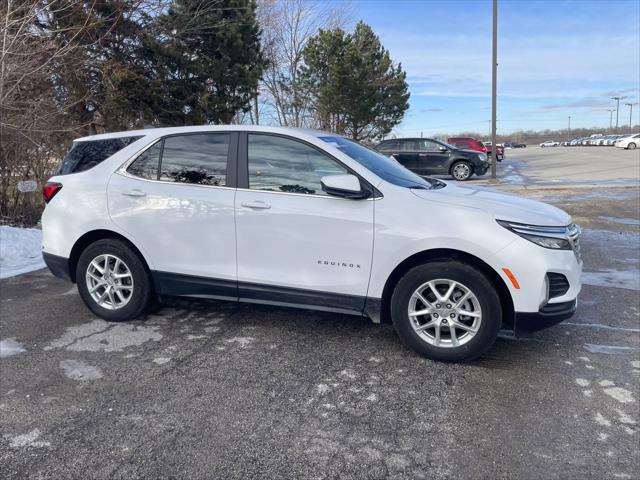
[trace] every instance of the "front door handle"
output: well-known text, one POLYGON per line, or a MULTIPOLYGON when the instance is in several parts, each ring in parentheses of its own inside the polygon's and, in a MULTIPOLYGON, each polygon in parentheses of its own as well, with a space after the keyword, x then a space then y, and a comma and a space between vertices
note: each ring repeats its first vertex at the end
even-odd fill
POLYGON ((124 195, 134 197, 143 197, 147 195, 144 191, 137 189, 132 189, 132 190, 120 192, 124 195))
POLYGON ((428 155, 425 153, 419 153, 419 156, 421 157, 425 157, 428 155))
POLYGON ((254 209, 269 209, 272 207, 269 205, 262 201, 254 201, 252 202, 241 202, 241 206, 244 207, 254 209))

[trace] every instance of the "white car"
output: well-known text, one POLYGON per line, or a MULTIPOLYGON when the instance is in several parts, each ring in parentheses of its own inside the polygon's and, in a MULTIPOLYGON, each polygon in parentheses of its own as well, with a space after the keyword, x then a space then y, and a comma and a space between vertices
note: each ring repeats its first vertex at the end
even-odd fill
POLYGON ((630 135, 619 139, 614 143, 615 147, 627 149, 637 149, 640 144, 640 134, 636 134, 634 135, 630 135))
POLYGON ((390 319, 402 340, 421 355, 442 361, 462 361, 475 358, 491 346, 501 328, 518 334, 547 327, 573 315, 581 285, 580 231, 566 212, 549 205, 495 191, 467 187, 418 176, 383 155, 337 135, 325 132, 234 125, 154 129, 106 134, 77 139, 63 161, 59 171, 43 188, 46 207, 42 217, 44 259, 53 274, 76 282, 81 297, 93 313, 109 321, 132 321, 163 296, 199 297, 295 307, 371 317, 375 324, 390 319))
POLYGON ((559 142, 555 141, 548 140, 540 144, 541 149, 542 148, 549 147, 556 147, 560 145, 559 142))

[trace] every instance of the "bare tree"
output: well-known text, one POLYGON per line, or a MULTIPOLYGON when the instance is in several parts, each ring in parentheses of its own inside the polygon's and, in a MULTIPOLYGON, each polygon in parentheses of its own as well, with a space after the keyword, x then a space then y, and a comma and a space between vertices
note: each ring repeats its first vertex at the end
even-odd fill
POLYGON ((309 113, 304 96, 301 91, 301 84, 298 74, 302 61, 302 53, 308 40, 321 29, 344 28, 351 20, 351 5, 347 2, 333 2, 326 0, 261 0, 258 4, 258 19, 262 29, 262 38, 263 52, 269 62, 259 89, 259 94, 251 119, 255 123, 259 116, 271 123, 275 123, 282 126, 305 127, 314 126, 314 119, 309 113))
MULTIPOLYGON (((65 99, 61 93, 65 87, 59 82, 62 67, 72 71, 87 49, 100 44, 123 12, 117 10, 109 17, 94 15, 99 1, 78 2, 69 0, 5 0, 0 3, 0 217, 15 219, 25 215, 38 216, 38 210, 28 211, 28 207, 37 207, 33 193, 30 197, 20 194, 16 188, 17 181, 25 179, 36 180, 40 186, 51 173, 54 159, 59 158, 71 139, 80 133, 94 130, 95 117, 84 119, 72 114, 78 105, 88 103, 94 92, 88 89, 72 99, 65 99), (75 21, 53 22, 52 18, 63 19, 73 17, 75 21)), ((28 222, 34 218, 23 218, 28 222)))

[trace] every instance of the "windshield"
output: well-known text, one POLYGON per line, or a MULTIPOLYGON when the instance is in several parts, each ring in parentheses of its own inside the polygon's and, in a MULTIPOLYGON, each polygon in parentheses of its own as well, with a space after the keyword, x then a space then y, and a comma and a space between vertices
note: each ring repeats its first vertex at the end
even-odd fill
POLYGON ((445 187, 444 183, 438 180, 434 179, 420 177, 404 167, 396 161, 389 158, 376 151, 355 142, 346 139, 342 137, 334 136, 336 137, 319 137, 319 139, 334 146, 366 168, 371 171, 384 180, 395 185, 410 188, 432 189, 445 187))

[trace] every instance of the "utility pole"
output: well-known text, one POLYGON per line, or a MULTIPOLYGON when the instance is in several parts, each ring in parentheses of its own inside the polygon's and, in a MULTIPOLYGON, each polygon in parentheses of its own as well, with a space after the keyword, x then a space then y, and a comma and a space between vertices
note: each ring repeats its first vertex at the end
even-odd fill
MULTIPOLYGON (((610 124, 609 129, 613 128, 612 127, 612 114, 615 110, 617 113, 617 110, 613 109, 609 109, 607 110, 610 114, 610 124)), ((617 124, 616 126, 616 132, 617 130, 617 124)))
POLYGON ((497 117, 496 109, 497 107, 497 32, 498 10, 498 5, 497 0, 493 0, 493 23, 492 46, 492 110, 491 131, 492 153, 491 175, 492 179, 496 179, 497 175, 496 169, 497 165, 496 121, 497 117))
POLYGON ((619 107, 619 103, 621 99, 625 98, 626 97, 616 96, 615 97, 611 97, 611 99, 616 101, 617 102, 616 109, 616 127, 615 131, 617 134, 618 129, 619 107))
POLYGON ((571 116, 568 116, 568 125, 567 136, 567 140, 570 140, 571 121, 571 116))
POLYGON ((632 128, 632 114, 633 106, 637 104, 631 103, 625 103, 626 106, 629 106, 630 111, 629 116, 630 114, 629 127, 632 128))

